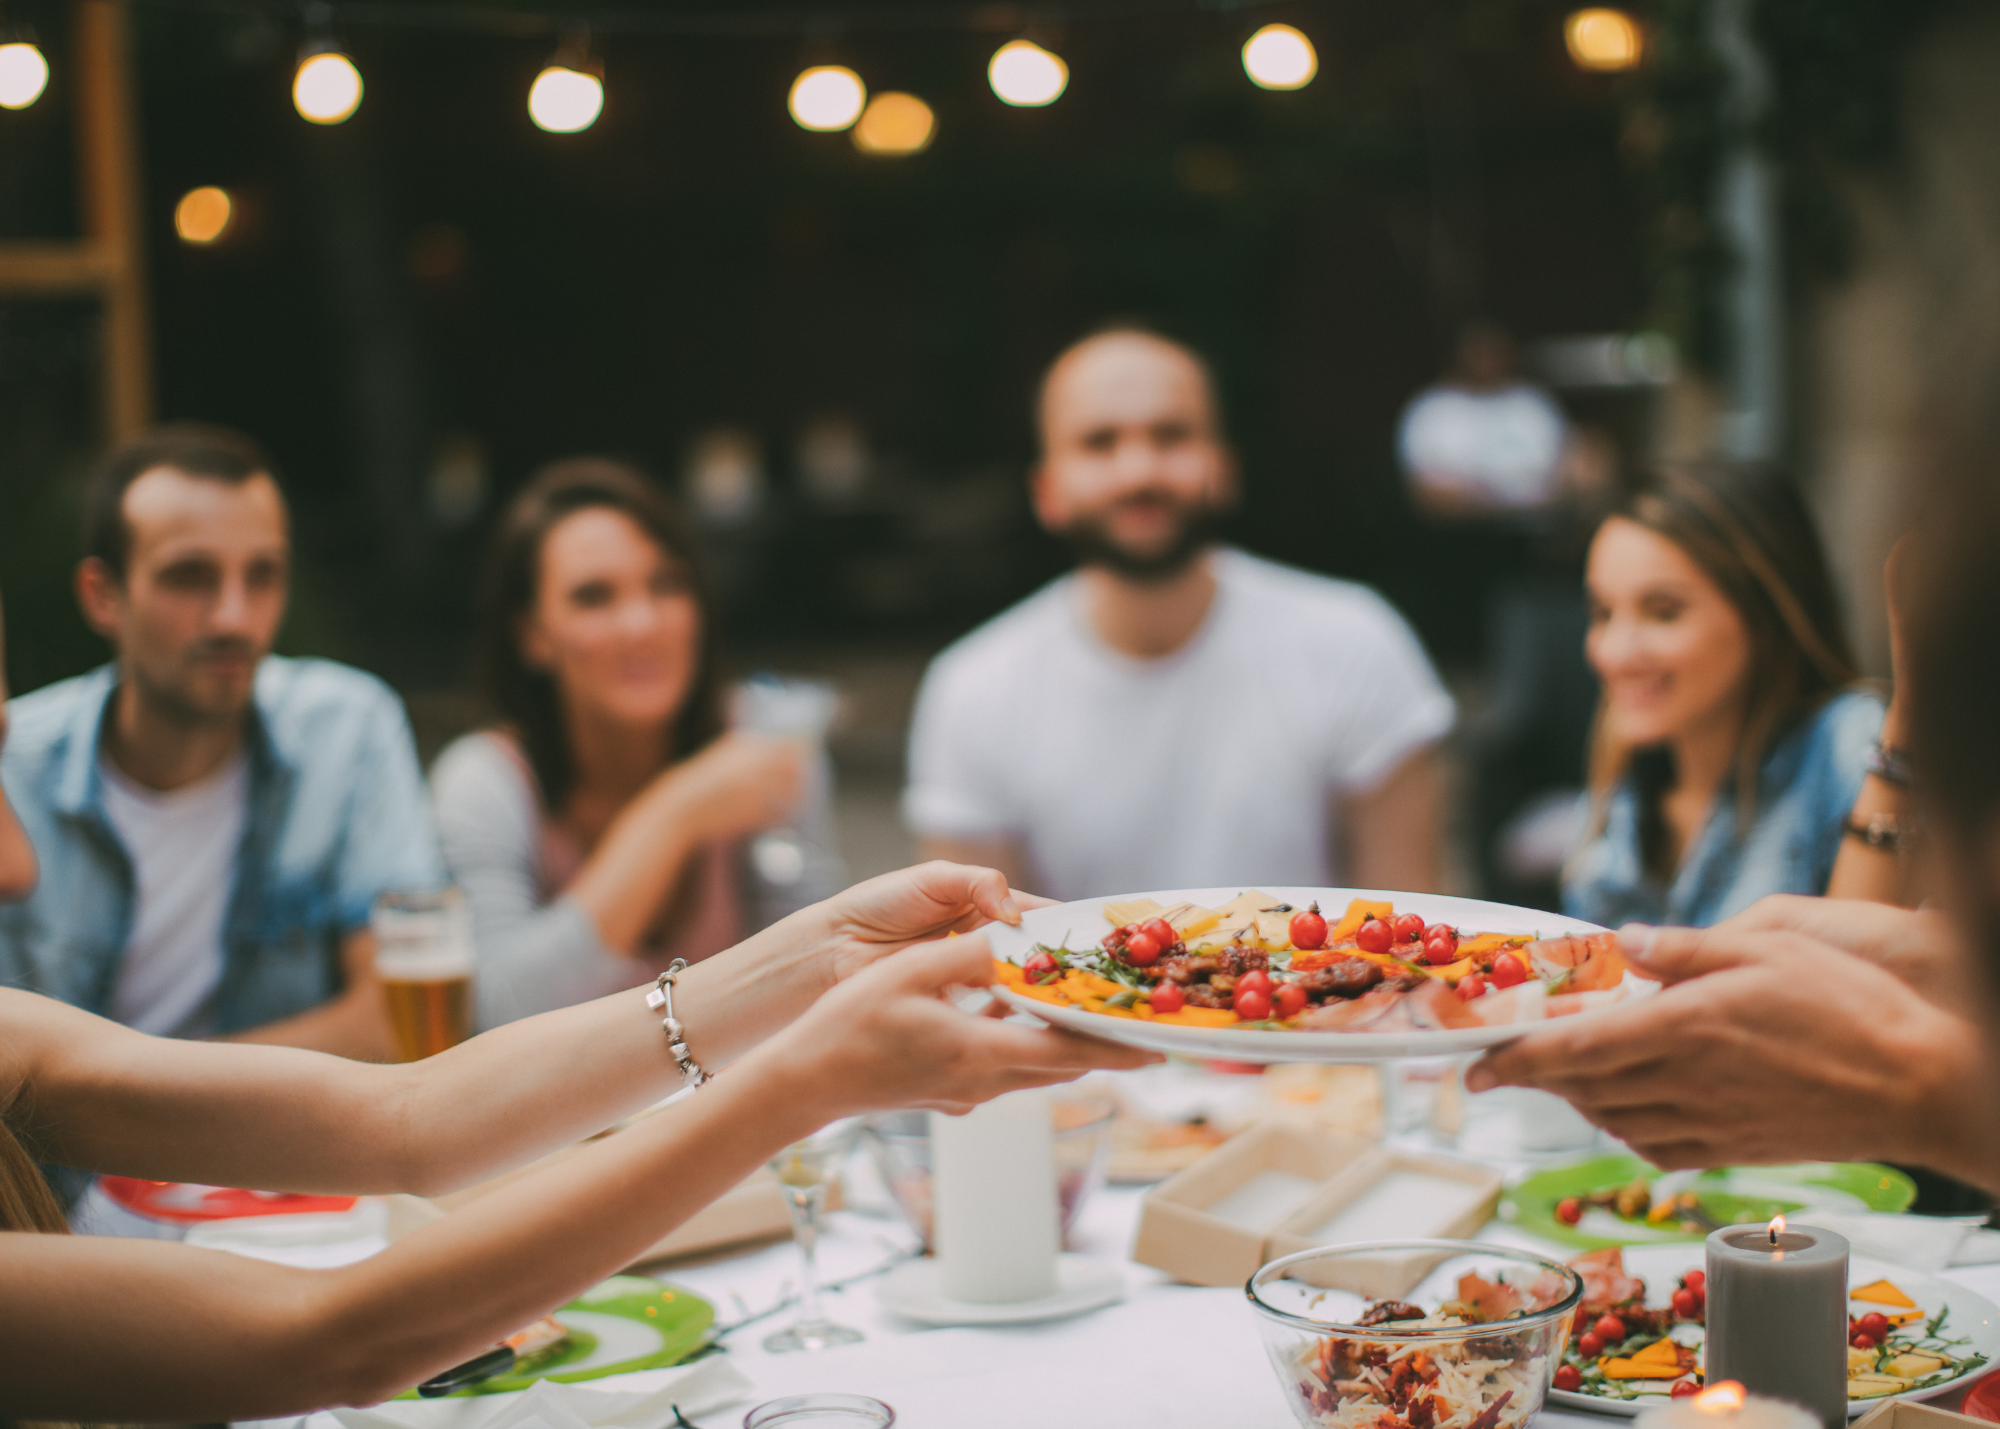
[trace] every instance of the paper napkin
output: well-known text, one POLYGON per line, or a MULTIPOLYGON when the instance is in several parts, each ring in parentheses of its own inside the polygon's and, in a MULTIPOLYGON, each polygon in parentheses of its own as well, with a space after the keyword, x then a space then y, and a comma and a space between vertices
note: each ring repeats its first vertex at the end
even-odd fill
POLYGON ((542 1380, 520 1393, 417 1401, 394 1401, 363 1410, 338 1409, 331 1412, 343 1429, 660 1429, 673 1423, 672 1406, 677 1405, 688 1419, 747 1397, 753 1387, 745 1375, 724 1357, 711 1356, 692 1364, 636 1373, 598 1382, 620 1388, 600 1388, 591 1383, 565 1384, 542 1380))
POLYGON ((1961 1256, 1974 1229, 1983 1222, 1983 1217, 1954 1218, 1901 1214, 1804 1211, 1787 1219, 1795 1224, 1816 1226, 1839 1233, 1850 1241, 1854 1252, 1933 1274, 1955 1263, 1977 1263, 1978 1255, 1961 1256))

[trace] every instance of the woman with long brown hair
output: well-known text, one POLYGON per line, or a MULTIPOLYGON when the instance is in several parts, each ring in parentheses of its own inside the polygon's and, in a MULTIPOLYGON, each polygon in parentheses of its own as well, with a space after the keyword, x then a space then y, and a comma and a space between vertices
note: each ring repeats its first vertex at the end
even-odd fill
MULTIPOLYGON (((688 526, 668 498, 634 467, 607 458, 571 458, 544 467, 508 507, 494 539, 484 600, 483 665, 495 725, 457 741, 437 761, 431 780, 445 856, 471 907, 479 959, 479 1022, 485 1026, 636 985, 678 956, 693 963, 730 945, 754 925, 745 840, 784 821, 800 794, 804 753, 794 742, 726 729, 715 625, 688 526)), ((832 891, 807 885, 793 906, 832 891)))
POLYGON ((1698 462, 1661 470, 1618 506, 1592 539, 1586 578, 1591 609, 1586 653, 1603 686, 1589 769, 1596 828, 1565 869, 1564 911, 1609 926, 1631 921, 1707 926, 1772 893, 1826 894, 1884 714, 1877 696, 1854 687, 1856 670, 1819 536, 1797 488, 1780 472, 1763 467, 1698 462))

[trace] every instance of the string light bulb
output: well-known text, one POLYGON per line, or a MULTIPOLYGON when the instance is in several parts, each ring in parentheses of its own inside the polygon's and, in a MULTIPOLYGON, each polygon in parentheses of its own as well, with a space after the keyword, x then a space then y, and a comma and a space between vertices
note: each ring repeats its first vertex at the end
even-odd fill
POLYGON ((327 41, 310 46, 299 62, 292 87, 293 102, 298 113, 309 122, 321 125, 339 124, 351 117, 362 102, 364 87, 362 77, 350 57, 327 41))
POLYGON ((867 99, 866 86, 854 70, 841 65, 818 65, 805 69, 793 83, 788 98, 790 116, 800 127, 817 132, 838 132, 852 127, 862 113, 867 99))
POLYGON ((855 147, 863 153, 882 156, 905 156, 920 152, 928 147, 935 135, 935 116, 929 105, 915 95, 891 91, 878 94, 870 101, 851 133, 855 147))
POLYGON ((1061 57, 1027 39, 1015 39, 1001 46, 990 59, 988 70, 989 85, 1003 102, 1016 107, 1038 107, 1050 104, 1064 92, 1069 76, 1068 67, 1061 57))
POLYGON ((601 62, 589 56, 587 36, 580 33, 566 40, 532 82, 528 97, 528 112, 535 125, 546 132, 568 134, 587 130, 600 116, 604 101, 603 68, 601 62))
POLYGON ((1572 59, 1580 68, 1601 72, 1617 72, 1636 68, 1642 58, 1643 38, 1638 25, 1630 15, 1616 8, 1590 8, 1573 12, 1565 21, 1564 34, 1566 46, 1572 59))
POLYGON ((32 105, 45 90, 50 74, 47 60, 37 45, 26 39, 0 44, 0 108, 19 110, 32 105))
POLYGON ((1247 75, 1259 87, 1271 90, 1297 90, 1310 83, 1317 74, 1318 62, 1315 47, 1303 32, 1288 24, 1272 23, 1258 29, 1242 47, 1242 62, 1247 75))
POLYGON ((177 234, 183 241, 195 246, 205 246, 215 243, 225 235, 233 218, 234 204, 227 191, 217 186, 203 186, 191 190, 180 199, 174 211, 174 221, 177 234))

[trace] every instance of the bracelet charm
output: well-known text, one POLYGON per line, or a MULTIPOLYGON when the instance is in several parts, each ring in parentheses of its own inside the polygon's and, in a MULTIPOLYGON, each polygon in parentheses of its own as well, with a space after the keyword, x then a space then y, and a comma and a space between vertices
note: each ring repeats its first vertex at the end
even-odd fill
POLYGON ((648 992, 646 1002, 649 1009, 656 1012, 664 1010, 661 1027, 683 1079, 689 1086, 700 1087, 712 1076, 696 1062, 686 1044, 684 1026, 674 1013, 673 990, 677 976, 688 968, 686 960, 677 958, 659 976, 653 989, 648 992))

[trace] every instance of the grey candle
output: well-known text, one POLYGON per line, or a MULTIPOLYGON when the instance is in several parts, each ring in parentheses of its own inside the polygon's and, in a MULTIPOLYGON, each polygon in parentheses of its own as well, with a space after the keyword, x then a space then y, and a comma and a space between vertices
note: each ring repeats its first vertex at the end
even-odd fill
POLYGON ((1781 1217, 1770 1226, 1728 1226, 1712 1232, 1706 1239, 1706 1331, 1705 1370, 1707 1381, 1737 1380, 1751 1392, 1803 1405, 1831 1429, 1845 1426, 1847 1403, 1846 1360, 1849 1244, 1844 1237, 1822 1228, 1785 1229, 1781 1217))

